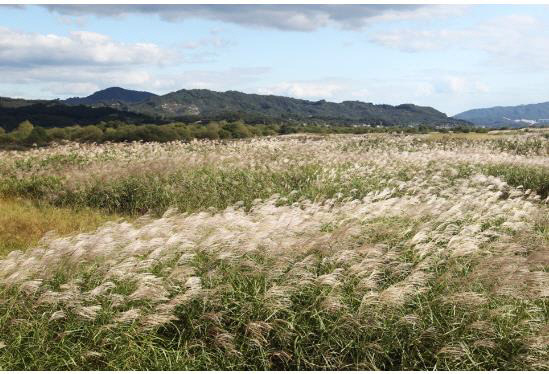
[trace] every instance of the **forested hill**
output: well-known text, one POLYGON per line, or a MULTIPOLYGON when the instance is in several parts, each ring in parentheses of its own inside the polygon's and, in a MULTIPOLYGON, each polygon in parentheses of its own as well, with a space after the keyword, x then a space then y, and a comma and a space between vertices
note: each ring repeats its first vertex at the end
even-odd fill
POLYGON ((138 112, 169 118, 173 118, 185 116, 212 117, 235 113, 245 116, 265 117, 306 122, 323 121, 337 123, 360 123, 382 125, 464 125, 465 121, 448 117, 444 114, 430 107, 424 107, 411 104, 404 104, 396 106, 386 105, 378 105, 357 101, 345 101, 341 103, 328 102, 324 100, 316 101, 310 101, 280 96, 268 95, 248 94, 236 91, 219 92, 202 89, 188 90, 184 89, 161 96, 158 96, 137 104, 129 105, 128 109, 138 112))
POLYGON ((514 106, 502 106, 469 110, 454 116, 454 118, 465 120, 473 123, 479 125, 495 126, 500 125, 526 125, 549 124, 549 101, 544 103, 524 105, 514 106))
POLYGON ((393 126, 452 126, 469 125, 466 121, 449 117, 433 108, 408 104, 394 106, 382 104, 378 105, 359 101, 346 101, 338 103, 324 101, 311 101, 280 96, 268 95, 248 94, 236 91, 219 92, 203 89, 181 90, 160 96, 147 92, 127 90, 119 87, 113 87, 93 93, 87 97, 62 100, 40 101, 4 98, 0 102, 0 125, 5 128, 16 126, 19 120, 29 120, 38 125, 48 127, 55 123, 59 126, 65 126, 69 124, 89 124, 99 120, 116 119, 133 123, 139 123, 147 120, 151 123, 179 120, 186 122, 217 120, 243 120, 250 123, 358 124, 393 126))
POLYGON ((80 105, 101 106, 103 105, 110 106, 118 104, 128 104, 141 102, 157 96, 156 94, 144 91, 129 90, 118 87, 111 87, 106 89, 96 92, 86 97, 81 98, 77 97, 70 98, 63 101, 65 104, 72 105, 80 105))

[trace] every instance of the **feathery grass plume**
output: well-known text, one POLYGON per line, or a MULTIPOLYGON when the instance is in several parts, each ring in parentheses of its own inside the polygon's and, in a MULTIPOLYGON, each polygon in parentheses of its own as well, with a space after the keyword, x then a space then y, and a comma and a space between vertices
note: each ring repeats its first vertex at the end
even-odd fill
POLYGON ((128 323, 132 322, 136 320, 140 317, 141 313, 140 314, 140 309, 134 308, 133 308, 126 311, 120 313, 114 320, 115 322, 122 323, 128 323))
POLYGON ((458 360, 467 355, 468 351, 466 345, 462 342, 459 343, 456 343, 447 345, 441 348, 437 353, 438 354, 444 356, 445 356, 451 359, 458 360))
POLYGON ((227 332, 217 332, 214 337, 214 341, 215 345, 221 348, 229 354, 232 355, 239 355, 241 354, 236 348, 234 344, 234 336, 231 334, 227 332))
POLYGON ((266 307, 274 311, 283 310, 288 310, 292 307, 292 302, 291 297, 292 293, 296 291, 296 287, 292 286, 284 285, 272 285, 264 294, 264 302, 266 307))
POLYGON ((459 292, 446 297, 445 298, 444 302, 460 307, 464 306, 467 307, 477 307, 487 303, 488 300, 482 295, 478 293, 474 292, 459 292))
POLYGON ((99 305, 95 305, 91 306, 80 306, 75 309, 75 313, 79 316, 85 319, 89 320, 93 320, 97 317, 97 313, 103 308, 99 305))
POLYGON ((62 319, 66 318, 66 315, 63 310, 58 310, 51 314, 49 321, 59 320, 62 319))
POLYGON ((42 280, 41 279, 37 279, 35 280, 30 280, 22 283, 20 287, 21 291, 29 296, 35 294, 39 289, 42 284, 42 280))
POLYGON ((164 325, 170 322, 171 321, 177 320, 178 318, 172 314, 166 313, 156 313, 156 312, 153 314, 149 314, 151 315, 144 316, 143 321, 144 326, 148 328, 152 328, 164 325))
POLYGON ((253 344, 257 345, 258 347, 262 347, 267 344, 268 333, 272 330, 272 326, 268 322, 262 321, 251 321, 246 326, 246 333, 250 338, 253 344))
POLYGON ((324 299, 321 303, 320 306, 322 309, 330 313, 336 313, 346 308, 346 305, 342 302, 341 297, 342 296, 332 293, 327 296, 324 299))

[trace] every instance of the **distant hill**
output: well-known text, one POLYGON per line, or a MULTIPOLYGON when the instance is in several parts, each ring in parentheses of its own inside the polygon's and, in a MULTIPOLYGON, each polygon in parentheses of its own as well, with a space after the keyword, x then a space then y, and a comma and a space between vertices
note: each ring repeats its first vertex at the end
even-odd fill
POLYGON ((130 90, 118 87, 111 87, 94 93, 86 97, 81 98, 79 97, 75 97, 63 100, 64 103, 70 105, 106 106, 124 106, 124 104, 131 104, 141 102, 157 96, 157 95, 149 92, 130 90))
POLYGON ((55 101, 50 100, 30 100, 19 98, 0 97, 0 108, 17 108, 30 105, 41 103, 51 103, 55 101))
POLYGON ((81 105, 75 106, 68 106, 54 101, 16 107, 0 107, 0 126, 8 132, 16 128, 18 124, 26 120, 30 120, 34 124, 45 128, 54 127, 63 127, 75 125, 87 125, 96 124, 102 121, 121 121, 127 123, 157 123, 158 121, 146 115, 118 110, 106 107, 96 108, 81 105))
POLYGON ((354 101, 345 101, 341 103, 328 102, 324 100, 312 101, 280 96, 251 94, 234 91, 219 92, 203 89, 181 90, 160 96, 147 92, 127 90, 119 87, 112 87, 94 93, 87 97, 62 100, 29 101, 21 99, 1 98, 0 103, 0 124, 4 127, 12 127, 16 121, 28 120, 40 126, 64 126, 75 123, 88 124, 110 119, 126 120, 131 123, 182 120, 186 122, 216 120, 231 120, 242 119, 249 123, 272 122, 331 124, 360 124, 393 126, 414 126, 425 125, 450 127, 470 124, 464 120, 450 117, 430 107, 405 104, 395 106, 354 101))
POLYGON ((378 105, 357 101, 345 101, 341 103, 328 102, 324 100, 316 101, 310 101, 280 96, 268 95, 248 94, 236 91, 219 92, 202 89, 195 89, 189 90, 183 89, 166 95, 153 97, 143 102, 128 105, 128 109, 133 111, 166 118, 173 118, 191 116, 210 118, 233 114, 238 114, 242 117, 261 117, 304 122, 359 123, 382 125, 464 125, 468 122, 448 117, 434 108, 405 104, 396 106, 386 105, 378 105))
POLYGON ((514 106, 502 106, 469 110, 454 116, 454 118, 465 120, 477 125, 495 126, 502 125, 538 125, 549 124, 549 101, 544 103, 524 105, 514 106))

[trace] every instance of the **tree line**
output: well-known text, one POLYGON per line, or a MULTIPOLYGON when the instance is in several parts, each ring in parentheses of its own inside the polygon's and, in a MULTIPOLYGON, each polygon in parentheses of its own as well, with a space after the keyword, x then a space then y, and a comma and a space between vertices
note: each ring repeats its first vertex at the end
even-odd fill
POLYGON ((342 126, 304 124, 300 125, 280 124, 247 124, 241 121, 225 121, 187 124, 178 122, 163 125, 151 124, 136 125, 118 121, 102 122, 96 125, 45 128, 33 125, 29 120, 20 123, 16 128, 9 132, 0 127, 0 145, 6 146, 13 145, 27 146, 36 145, 40 146, 53 142, 71 141, 92 143, 144 141, 148 142, 189 141, 193 139, 239 139, 252 137, 298 133, 329 134, 362 134, 378 132, 423 133, 433 131, 446 132, 450 131, 457 132, 484 132, 488 130, 479 128, 457 127, 450 129, 437 129, 428 126, 408 127, 377 127, 340 125, 342 126))

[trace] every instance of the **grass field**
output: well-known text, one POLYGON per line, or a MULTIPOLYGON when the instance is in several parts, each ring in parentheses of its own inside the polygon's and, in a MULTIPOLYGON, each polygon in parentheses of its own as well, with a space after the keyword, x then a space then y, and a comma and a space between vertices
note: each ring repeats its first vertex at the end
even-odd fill
POLYGON ((74 143, 20 151, 0 151, 0 370, 106 369, 129 370, 235 369, 492 370, 549 370, 549 139, 543 131, 473 134, 443 134, 297 135, 224 142, 208 141, 87 145, 74 143))

